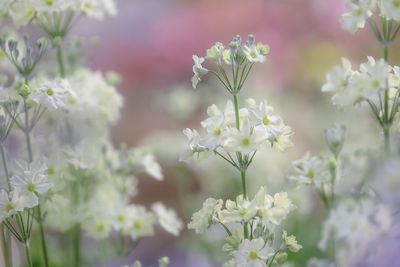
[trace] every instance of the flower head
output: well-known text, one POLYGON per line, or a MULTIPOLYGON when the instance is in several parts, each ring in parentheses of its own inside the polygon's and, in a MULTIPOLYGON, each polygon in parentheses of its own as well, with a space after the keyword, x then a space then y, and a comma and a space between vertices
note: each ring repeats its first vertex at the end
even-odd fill
POLYGON ((192 70, 193 69, 194 76, 192 78, 192 84, 193 88, 196 88, 198 84, 201 80, 202 76, 206 75, 208 73, 208 69, 205 68, 201 65, 203 64, 205 59, 203 57, 199 57, 195 55, 192 56, 194 63, 192 70))
POLYGON ((262 238, 258 238, 252 240, 246 239, 239 245, 238 250, 234 253, 235 261, 238 267, 239 266, 264 267, 267 266, 266 263, 269 258, 273 256, 274 250, 270 247, 266 243, 262 238))
POLYGON ((202 233, 209 228, 214 221, 214 216, 219 213, 222 207, 222 200, 217 200, 212 198, 208 198, 203 204, 203 207, 197 212, 192 215, 191 221, 188 225, 188 228, 196 231, 196 233, 200 234, 202 233))
POLYGON ((182 221, 178 218, 176 213, 173 209, 169 209, 164 206, 161 202, 157 202, 152 205, 152 209, 154 212, 161 226, 168 232, 175 236, 178 236, 183 227, 183 225, 182 221))

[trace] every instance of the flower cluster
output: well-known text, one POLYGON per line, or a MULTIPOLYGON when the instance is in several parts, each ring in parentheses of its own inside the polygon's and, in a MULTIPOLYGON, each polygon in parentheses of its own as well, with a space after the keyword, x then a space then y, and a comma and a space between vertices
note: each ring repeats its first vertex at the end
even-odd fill
POLYGON ((251 201, 248 197, 246 187, 246 172, 258 150, 267 145, 283 150, 292 145, 290 139, 293 134, 290 127, 286 126, 281 118, 265 100, 259 103, 250 98, 245 101, 245 107, 239 108, 238 96, 254 64, 264 62, 269 51, 268 46, 261 44, 255 44, 254 36, 250 35, 246 43, 242 45, 240 36, 235 36, 227 49, 220 43, 217 43, 207 50, 205 59, 193 56, 194 63, 192 85, 196 87, 201 78, 209 72, 215 75, 228 92, 233 96, 233 102, 229 100, 223 110, 212 104, 207 110, 208 118, 201 122, 205 134, 201 135, 195 130, 187 129, 183 131, 189 141, 188 148, 181 156, 181 160, 188 162, 193 158, 200 159, 206 158, 213 153, 228 162, 240 173, 243 193, 237 196, 235 201, 210 198, 205 201, 201 210, 193 214, 191 221, 187 227, 193 229, 199 234, 204 233, 211 225, 220 224, 228 235, 222 248, 232 258, 223 266, 270 266, 284 262, 287 250, 297 253, 301 248, 294 236, 288 236, 286 231, 282 231, 281 241, 274 237, 279 230, 282 222, 294 207, 285 191, 272 196, 267 194, 263 186, 251 201), (217 64, 218 71, 209 70, 201 65, 207 60, 217 64), (232 73, 229 76, 225 70, 226 65, 230 67, 232 73))
POLYGON ((374 13, 378 13, 380 17, 384 17, 390 20, 400 21, 400 3, 396 0, 347 0, 346 5, 346 13, 342 15, 341 21, 344 28, 351 32, 355 32, 359 29, 364 27, 367 20, 371 19, 371 17, 374 13))
POLYGON ((236 121, 234 105, 230 100, 222 111, 215 105, 210 106, 207 110, 208 117, 201 124, 206 132, 202 137, 196 130, 186 129, 183 131, 189 141, 189 149, 181 156, 181 160, 188 161, 192 158, 202 159, 210 155, 210 151, 222 156, 221 151, 228 155, 239 152, 250 156, 267 144, 282 151, 291 146, 290 138, 293 134, 290 127, 284 124, 282 118, 275 113, 273 109, 265 100, 258 104, 254 99, 246 99, 246 107, 239 109, 239 116, 240 120, 239 129, 236 126, 236 121))
POLYGON ((332 237, 338 248, 337 255, 338 255, 337 262, 340 266, 351 266, 360 261, 360 257, 364 257, 367 250, 371 244, 385 236, 391 228, 392 224, 392 218, 391 211, 385 206, 374 202, 370 199, 362 199, 358 201, 353 199, 349 199, 339 203, 337 207, 331 211, 329 217, 325 222, 323 226, 322 237, 318 247, 323 250, 327 250, 328 242, 332 237))
POLYGON ((227 48, 225 48, 223 44, 219 42, 215 43, 211 48, 207 49, 205 57, 199 57, 193 54, 193 62, 194 60, 193 71, 194 75, 192 79, 192 85, 195 89, 203 76, 210 72, 217 76, 224 85, 229 88, 232 92, 236 90, 238 91, 243 85, 254 63, 264 63, 269 52, 269 48, 267 45, 260 43, 255 44, 255 39, 253 35, 249 35, 246 43, 242 43, 242 40, 240 36, 235 36, 227 48), (234 77, 234 84, 230 84, 229 81, 222 81, 227 78, 224 74, 222 77, 214 71, 209 71, 207 68, 203 67, 205 60, 218 66, 218 68, 222 68, 226 66, 230 66, 234 68, 238 68, 243 67, 243 73, 239 80, 239 73, 233 73, 234 77))
MULTIPOLYGON (((156 201, 150 208, 132 202, 132 198, 138 193, 138 176, 145 174, 159 181, 163 180, 162 170, 154 155, 147 148, 128 148, 122 145, 118 149, 111 143, 110 126, 118 120, 123 101, 117 90, 118 80, 117 74, 104 75, 97 71, 93 71, 76 62, 63 61, 69 51, 61 46, 74 21, 82 14, 100 19, 107 14, 115 14, 114 0, 43 1, 29 0, 0 1, 1 16, 10 16, 17 27, 33 23, 47 35, 32 46, 28 36, 21 38, 17 34, 11 33, 0 37, 1 67, 6 66, 6 70, 0 74, 0 147, 3 176, 0 192, 0 227, 1 235, 13 236, 25 246, 27 266, 33 266, 29 244, 32 236, 41 231, 38 239, 42 244, 33 247, 42 249, 43 258, 38 264, 47 267, 55 265, 81 266, 81 253, 80 244, 83 234, 94 239, 118 239, 118 252, 122 257, 126 252, 125 243, 137 243, 144 237, 152 235, 157 224, 174 236, 178 236, 183 226, 175 211, 156 201), (57 259, 50 259, 46 239, 49 228, 55 233, 69 233, 73 238, 74 254, 67 264, 57 259), (51 48, 56 48, 56 58, 46 57, 48 68, 39 68, 44 55, 51 48), (26 160, 27 164, 14 164, 26 160), (9 145, 10 139, 18 141, 9 145), (7 59, 9 65, 2 65, 7 59)), ((2 250, 5 260, 6 267, 10 266, 12 244, 7 240, 3 240, 2 250)), ((160 266, 167 266, 167 259, 160 260, 160 266)))
POLYGON ((389 88, 391 100, 396 100, 400 83, 400 70, 398 66, 389 66, 383 59, 377 60, 371 57, 368 57, 368 61, 360 65, 359 70, 353 70, 350 61, 346 59, 342 59, 342 66, 336 66, 327 74, 326 81, 322 88, 322 92, 333 92, 335 93, 332 99, 333 104, 343 107, 347 107, 353 105, 358 102, 363 101, 373 102, 378 101, 380 96, 386 88, 389 88))
POLYGON ((213 225, 218 224, 222 225, 227 231, 229 235, 226 240, 223 250, 229 253, 233 258, 223 266, 266 266, 267 262, 273 261, 273 256, 277 254, 283 254, 286 249, 293 252, 299 251, 302 247, 297 242, 294 236, 288 236, 286 231, 282 231, 282 243, 274 242, 275 238, 274 235, 276 228, 280 226, 288 214, 295 208, 289 199, 286 192, 277 193, 272 196, 266 193, 265 189, 263 186, 251 201, 239 195, 235 201, 227 200, 223 206, 223 200, 210 198, 205 201, 201 210, 193 214, 192 219, 188 226, 190 229, 194 229, 197 233, 201 234, 213 225), (249 225, 247 231, 244 235, 242 225, 249 225), (231 225, 239 225, 240 227, 229 230, 227 228, 231 225))
POLYGON ((89 17, 97 19, 103 19, 105 15, 116 15, 116 8, 114 0, 81 0, 75 1, 53 0, 5 0, 1 10, 6 12, 0 15, 6 15, 10 16, 17 27, 23 26, 37 20, 40 24, 48 20, 48 15, 56 14, 64 12, 68 12, 87 15, 89 17))

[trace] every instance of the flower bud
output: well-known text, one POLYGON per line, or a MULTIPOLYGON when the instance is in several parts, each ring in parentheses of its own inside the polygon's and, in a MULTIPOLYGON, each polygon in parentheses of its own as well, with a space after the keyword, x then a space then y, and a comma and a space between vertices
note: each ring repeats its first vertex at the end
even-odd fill
POLYGON ((158 260, 159 264, 160 267, 167 267, 170 263, 170 261, 168 257, 165 256, 163 257, 158 260))
POLYGON ((344 143, 346 132, 346 127, 343 125, 336 125, 336 126, 325 130, 324 132, 326 140, 326 141, 331 152, 337 157, 340 153, 342 149, 344 143))
POLYGON ((25 83, 20 84, 17 88, 18 94, 24 98, 26 98, 30 95, 31 91, 30 87, 25 83))
POLYGON ((248 35, 247 45, 250 46, 252 46, 254 44, 255 40, 255 39, 254 35, 250 34, 251 35, 248 35))

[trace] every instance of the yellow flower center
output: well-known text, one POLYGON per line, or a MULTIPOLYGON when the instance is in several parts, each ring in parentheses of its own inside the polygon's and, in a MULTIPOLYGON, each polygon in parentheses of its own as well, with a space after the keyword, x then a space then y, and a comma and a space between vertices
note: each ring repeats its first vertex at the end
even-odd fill
POLYGON ((257 251, 250 251, 249 254, 249 256, 248 256, 250 260, 256 260, 258 258, 258 254, 257 251))
POLYGON ((52 6, 54 4, 54 0, 44 0, 44 3, 48 6, 52 6))
POLYGON ((125 220, 125 216, 123 214, 119 214, 117 217, 117 220, 120 222, 124 222, 125 220))
POLYGON ((36 186, 34 184, 30 183, 26 185, 26 189, 30 192, 33 192, 31 193, 35 192, 36 188, 36 186))
POLYGON ((311 170, 309 170, 306 175, 308 177, 312 179, 316 176, 315 175, 313 171, 311 170))
POLYGON ((393 1, 393 7, 396 8, 400 8, 400 1, 393 1))
POLYGON ((213 133, 215 136, 220 136, 221 132, 221 129, 220 128, 216 128, 213 133))
POLYGON ((14 209, 13 205, 11 203, 7 203, 4 207, 4 208, 7 213, 14 209))
POLYGON ((133 224, 134 229, 139 230, 142 228, 142 222, 139 220, 135 220, 133 224))
POLYGON ((56 173, 56 168, 53 166, 49 166, 47 170, 47 174, 50 175, 55 175, 56 173))
POLYGON ((105 227, 104 223, 99 223, 97 226, 97 230, 100 232, 104 232, 106 227, 105 227))
POLYGON ((372 86, 373 88, 377 88, 381 85, 380 84, 378 80, 373 80, 372 82, 372 86))
POLYGON ((47 88, 49 89, 46 89, 45 93, 47 94, 45 95, 52 96, 54 95, 54 92, 51 88, 47 88))
POLYGON ((264 125, 269 125, 270 121, 268 117, 266 116, 265 116, 262 121, 264 125))
POLYGON ((246 137, 247 138, 243 138, 241 141, 241 142, 244 147, 248 147, 250 144, 250 139, 246 137))

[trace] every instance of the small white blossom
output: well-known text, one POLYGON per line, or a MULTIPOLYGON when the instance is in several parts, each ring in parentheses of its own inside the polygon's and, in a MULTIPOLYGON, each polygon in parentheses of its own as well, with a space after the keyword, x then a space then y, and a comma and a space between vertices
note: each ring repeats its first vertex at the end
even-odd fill
POLYGON ((1 188, 0 193, 0 221, 9 217, 17 213, 22 211, 26 208, 32 208, 38 205, 38 199, 30 194, 24 194, 19 191, 15 189, 9 193, 1 188))
POLYGON ((304 157, 300 159, 293 162, 291 171, 289 177, 290 180, 295 182, 300 185, 315 185, 319 188, 322 184, 330 181, 330 175, 329 170, 327 165, 322 157, 312 156, 312 158, 308 152, 304 157))
POLYGON ((52 187, 52 183, 48 181, 48 176, 44 173, 47 171, 47 167, 45 165, 41 165, 41 166, 37 168, 33 167, 33 168, 24 169, 22 173, 13 175, 11 178, 10 182, 13 187, 18 189, 21 192, 25 192, 26 194, 41 195, 45 193, 52 187))
POLYGON ((74 96, 69 83, 67 80, 55 80, 53 81, 46 82, 42 84, 36 89, 34 94, 32 98, 35 102, 44 106, 50 110, 54 110, 65 107, 67 104, 67 100, 74 96))
POLYGON ((182 221, 178 218, 176 213, 173 209, 169 209, 164 206, 161 202, 157 202, 152 205, 152 210, 154 211, 160 225, 168 232, 175 236, 178 236, 183 227, 183 225, 182 221))
POLYGON ((269 47, 263 44, 260 43, 256 45, 255 44, 249 45, 244 45, 242 49, 243 53, 248 61, 252 63, 261 63, 265 62, 266 58, 267 55, 269 51, 269 47))
POLYGON ((222 207, 222 200, 217 200, 212 198, 208 198, 203 204, 203 205, 202 209, 201 209, 192 215, 191 221, 188 225, 188 228, 191 229, 195 230, 197 234, 200 234, 204 232, 210 227, 210 225, 214 223, 214 215, 219 213, 222 207))
POLYGON ((194 62, 193 69, 194 76, 193 76, 192 80, 192 84, 193 88, 196 88, 198 84, 201 80, 201 77, 207 74, 208 73, 208 69, 204 68, 202 65, 205 59, 203 57, 199 57, 195 55, 192 56, 194 62))
POLYGON ((288 236, 286 231, 283 231, 282 236, 282 240, 283 240, 285 245, 288 249, 289 251, 294 252, 298 252, 302 247, 303 246, 299 245, 297 241, 295 236, 291 235, 288 236))
POLYGON ((246 239, 239 245, 238 250, 234 252, 234 256, 236 264, 235 266, 261 267, 267 267, 266 263, 269 258, 273 256, 274 250, 270 247, 266 243, 263 238, 258 238, 252 240, 246 239))
POLYGON ((356 32, 359 28, 363 28, 365 25, 365 21, 372 15, 376 5, 376 0, 347 0, 347 10, 345 14, 343 14, 341 19, 342 25, 345 29, 351 32, 356 32))
POLYGON ((392 20, 399 21, 400 21, 400 1, 398 0, 380 0, 380 4, 381 12, 382 16, 386 17, 389 20, 394 19, 392 20))
POLYGON ((142 158, 141 162, 144 167, 146 172, 157 180, 161 181, 162 179, 163 181, 163 176, 161 167, 155 159, 155 157, 151 154, 147 154, 142 158))

